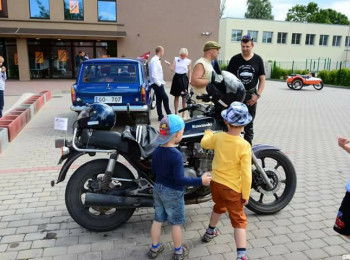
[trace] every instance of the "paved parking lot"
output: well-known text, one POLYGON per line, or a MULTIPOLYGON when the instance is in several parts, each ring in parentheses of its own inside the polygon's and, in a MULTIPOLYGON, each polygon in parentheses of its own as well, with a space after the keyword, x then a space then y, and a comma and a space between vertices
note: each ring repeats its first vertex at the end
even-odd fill
MULTIPOLYGON (((256 133, 255 143, 266 143, 281 147, 294 163, 298 177, 297 191, 290 205, 278 214, 267 216, 259 216, 247 210, 248 220, 248 259, 342 259, 342 255, 350 253, 350 241, 338 236, 332 229, 338 207, 345 192, 344 185, 350 171, 350 156, 337 146, 337 135, 350 136, 350 89, 324 88, 321 92, 308 87, 301 91, 290 91, 283 82, 268 81, 266 90, 259 102, 255 129, 256 133)), ((69 94, 56 93, 53 97, 10 145, 0 157, 0 259, 94 259, 147 259, 145 255, 150 242, 149 231, 153 214, 153 209, 139 209, 125 226, 111 232, 101 233, 94 233, 82 228, 71 219, 64 205, 64 192, 67 181, 52 188, 49 181, 57 178, 59 153, 54 147, 54 139, 64 134, 53 130, 53 120, 55 116, 68 117, 71 125, 76 118, 76 114, 69 110, 70 98, 69 94)), ((209 244, 202 244, 200 238, 209 220, 212 202, 187 207, 187 222, 184 228, 185 243, 190 247, 189 259, 235 259, 235 246, 233 240, 233 230, 227 217, 223 218, 218 225, 222 234, 209 244)), ((163 228, 162 240, 166 245, 166 250, 159 259, 172 259, 170 227, 163 228)), ((90 157, 80 159, 73 165, 74 169, 90 157)), ((154 111, 152 124, 157 125, 154 111)))

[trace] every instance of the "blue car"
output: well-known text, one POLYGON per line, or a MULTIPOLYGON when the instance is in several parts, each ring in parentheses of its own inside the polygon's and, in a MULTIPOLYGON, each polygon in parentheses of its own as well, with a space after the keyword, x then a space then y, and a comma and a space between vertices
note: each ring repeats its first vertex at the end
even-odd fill
POLYGON ((126 112, 130 114, 137 124, 149 124, 151 109, 155 107, 154 97, 149 83, 146 65, 140 60, 121 58, 101 58, 88 60, 83 62, 79 71, 76 82, 71 88, 71 95, 72 103, 71 110, 78 112, 82 110, 87 104, 98 103, 105 103, 112 107, 115 112, 126 112))

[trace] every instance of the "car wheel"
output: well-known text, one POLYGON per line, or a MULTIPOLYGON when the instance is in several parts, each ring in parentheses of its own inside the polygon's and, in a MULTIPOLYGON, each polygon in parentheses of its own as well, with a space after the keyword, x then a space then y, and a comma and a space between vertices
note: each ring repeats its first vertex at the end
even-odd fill
POLYGON ((303 83, 301 79, 297 79, 293 81, 292 85, 295 90, 299 90, 303 87, 303 83))

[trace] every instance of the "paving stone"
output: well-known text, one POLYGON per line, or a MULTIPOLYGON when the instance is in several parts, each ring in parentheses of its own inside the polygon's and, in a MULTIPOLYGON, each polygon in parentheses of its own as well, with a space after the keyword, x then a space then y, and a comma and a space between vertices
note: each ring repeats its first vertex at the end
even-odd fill
POLYGON ((269 253, 263 248, 255 248, 251 249, 247 251, 247 255, 248 259, 258 259, 260 258, 269 256, 269 253))
POLYGON ((125 253, 124 249, 115 249, 113 250, 103 250, 102 254, 102 258, 103 260, 116 259, 125 257, 125 253))
POLYGON ((303 252, 311 259, 325 259, 329 257, 329 255, 324 251, 320 249, 309 249, 311 250, 307 250, 303 252))
POLYGON ((270 246, 266 246, 264 249, 271 255, 283 255, 289 253, 290 253, 290 251, 286 246, 282 245, 274 245, 270 246))
POLYGON ((78 259, 78 255, 76 254, 72 254, 68 255, 62 255, 53 257, 53 260, 76 260, 78 259))
POLYGON ((77 245, 72 245, 68 247, 68 254, 78 254, 80 253, 89 252, 91 247, 90 244, 79 244, 77 245))
POLYGON ((289 238, 285 235, 279 235, 277 236, 273 236, 268 238, 271 242, 271 243, 275 245, 280 244, 285 244, 289 242, 291 242, 290 238, 289 238))
POLYGON ((67 253, 67 247, 49 247, 44 249, 43 256, 49 256, 66 255, 67 253))
POLYGON ((271 241, 270 241, 266 238, 257 238, 259 239, 255 239, 249 240, 249 242, 252 246, 254 248, 264 248, 264 247, 272 245, 271 241))
POLYGON ((306 260, 310 259, 303 253, 301 252, 292 252, 294 253, 286 254, 283 256, 286 260, 306 260))
POLYGON ((216 254, 229 252, 231 251, 230 247, 226 244, 214 244, 216 245, 211 245, 207 246, 207 248, 209 251, 210 255, 216 255, 216 254))
POLYGON ((19 242, 23 241, 24 237, 24 234, 20 234, 16 235, 10 235, 2 237, 1 242, 2 243, 6 243, 19 242))
POLYGON ((17 259, 26 259, 37 258, 42 256, 43 250, 41 249, 32 249, 28 250, 24 250, 19 252, 18 255, 17 259))
MULTIPOLYGON (((3 252, 5 253, 0 253, 0 259, 3 260, 11 260, 16 259, 18 252, 3 252)), ((22 258, 17 258, 20 259, 22 258)))
POLYGON ((286 243, 285 245, 290 251, 291 252, 300 252, 310 249, 309 246, 306 245, 305 242, 304 242, 298 241, 300 242, 296 242, 286 243))
POLYGON ((323 250, 327 252, 330 256, 341 255, 349 253, 347 250, 342 247, 338 245, 332 245, 334 246, 329 246, 322 248, 323 250))
POLYGON ((48 240, 37 240, 33 242, 32 247, 33 248, 51 248, 55 246, 56 241, 54 239, 50 239, 48 240))
POLYGON ((31 247, 32 242, 12 242, 14 243, 10 243, 7 248, 7 251, 20 251, 24 250, 32 248, 31 247))

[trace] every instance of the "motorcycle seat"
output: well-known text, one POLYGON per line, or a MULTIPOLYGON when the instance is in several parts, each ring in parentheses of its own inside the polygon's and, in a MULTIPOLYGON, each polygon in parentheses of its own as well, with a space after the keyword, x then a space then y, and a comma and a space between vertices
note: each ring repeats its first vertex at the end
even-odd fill
POLYGON ((95 147, 99 149, 117 149, 120 153, 131 154, 134 156, 140 156, 140 152, 137 146, 128 140, 122 138, 122 135, 118 132, 107 131, 99 130, 95 130, 90 134, 89 130, 85 129, 82 133, 79 142, 87 147, 95 147))
POLYGON ((143 159, 147 159, 151 158, 151 156, 154 150, 158 145, 156 142, 156 139, 158 135, 158 130, 157 130, 153 127, 149 125, 139 125, 134 127, 126 126, 125 129, 122 134, 122 138, 125 140, 128 140, 138 145, 141 156, 143 159))

